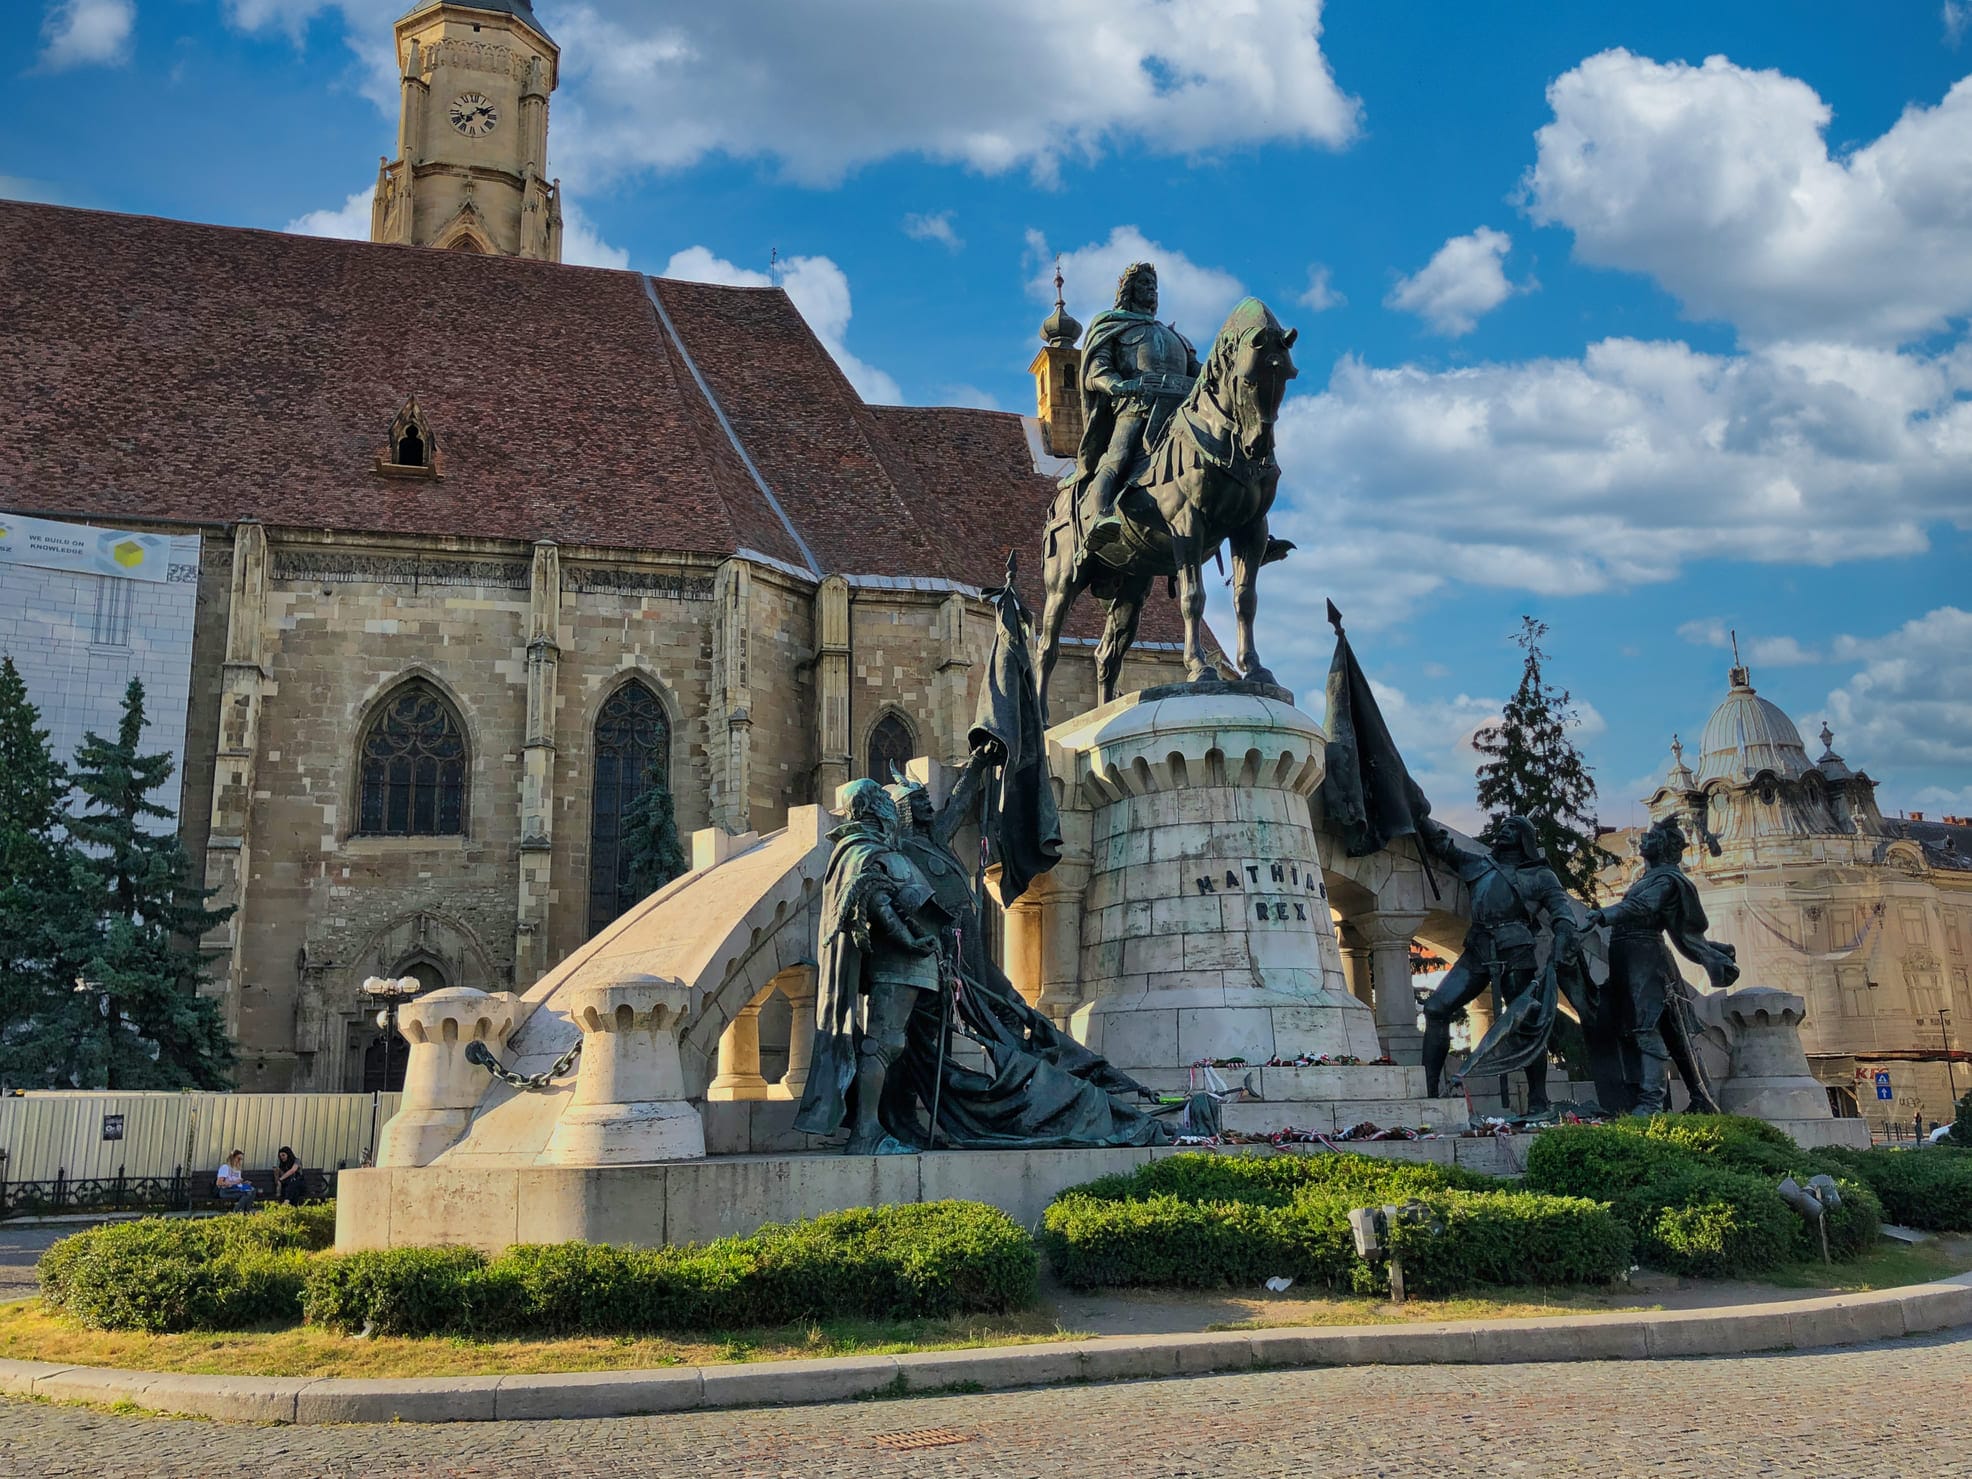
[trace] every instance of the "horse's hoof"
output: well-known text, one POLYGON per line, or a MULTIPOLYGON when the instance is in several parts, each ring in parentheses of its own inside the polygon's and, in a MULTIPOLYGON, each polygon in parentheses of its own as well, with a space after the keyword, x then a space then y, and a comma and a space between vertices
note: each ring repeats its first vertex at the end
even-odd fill
POLYGON ((1207 665, 1201 669, 1190 674, 1188 680, 1192 683, 1201 685, 1218 683, 1225 681, 1225 676, 1215 666, 1207 665))
POLYGON ((1270 669, 1257 665, 1245 672, 1243 681, 1272 686, 1279 686, 1278 681, 1270 669))

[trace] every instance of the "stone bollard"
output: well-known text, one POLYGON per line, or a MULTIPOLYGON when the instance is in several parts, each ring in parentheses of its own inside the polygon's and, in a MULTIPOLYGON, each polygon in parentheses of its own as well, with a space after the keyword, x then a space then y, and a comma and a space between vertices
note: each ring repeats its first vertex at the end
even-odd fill
POLYGON ((519 999, 509 991, 489 994, 470 987, 439 989, 404 1004, 398 1011, 399 1031, 410 1045, 400 1109, 383 1127, 378 1140, 377 1166, 426 1166, 459 1138, 492 1081, 484 1069, 465 1060, 468 1044, 481 1041, 495 1056, 501 1055, 516 1024, 519 999))
POLYGON ((1717 1096, 1724 1111, 1772 1121, 1827 1119, 1833 1117, 1824 1087, 1813 1077, 1798 1032, 1807 1010, 1803 996, 1771 987, 1751 986, 1726 993, 1721 1007, 1731 1035, 1731 1069, 1717 1096))
POLYGON ((704 1158, 704 1127, 698 1111, 687 1102, 677 1034, 693 993, 683 981, 640 975, 571 989, 569 1012, 585 1036, 573 1101, 558 1121, 539 1163, 564 1166, 602 1166, 704 1158))

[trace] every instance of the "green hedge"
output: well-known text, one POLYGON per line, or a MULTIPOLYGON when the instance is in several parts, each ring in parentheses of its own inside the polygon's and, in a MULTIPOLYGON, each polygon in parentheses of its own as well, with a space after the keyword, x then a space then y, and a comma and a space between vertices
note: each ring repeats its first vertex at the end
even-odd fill
POLYGON ((1826 1218, 1830 1256, 1852 1258, 1874 1244, 1883 1207, 1864 1180, 1825 1153, 1804 1151, 1781 1132, 1762 1122, 1729 1116, 1667 1115, 1594 1126, 1561 1126, 1537 1136, 1528 1154, 1526 1184, 1537 1191, 1602 1199, 1633 1232, 1640 1261, 1679 1275, 1724 1278, 1761 1272, 1793 1258, 1820 1258, 1819 1233, 1779 1197, 1777 1183, 1789 1174, 1804 1183, 1814 1174, 1834 1174, 1844 1203, 1826 1218))
POLYGON ((1915 1149, 1880 1147, 1867 1150, 1832 1149, 1816 1153, 1838 1174, 1864 1182, 1875 1192, 1889 1221, 1932 1231, 1972 1231, 1972 1151, 1942 1145, 1915 1149))
POLYGON ((1506 1182, 1451 1168, 1343 1153, 1271 1156, 1177 1155, 1064 1192, 1044 1213, 1041 1240, 1056 1276, 1073 1288, 1252 1286, 1278 1274, 1329 1288, 1372 1292, 1387 1287, 1387 1267, 1358 1258, 1346 1214, 1353 1207, 1422 1199, 1442 1229, 1431 1236, 1407 1227, 1392 1236, 1403 1251, 1409 1291, 1440 1294, 1476 1285, 1611 1281, 1630 1267, 1630 1234, 1605 1208, 1590 1201, 1505 1190, 1506 1182))
POLYGON ((822 1318, 894 1319, 1005 1311, 1030 1305, 1037 1296, 1037 1258, 1032 1239, 1003 1212, 977 1203, 945 1202, 852 1210, 703 1245, 642 1249, 573 1243, 517 1246, 492 1261, 470 1250, 401 1248, 317 1259, 308 1265, 303 1309, 310 1323, 378 1334, 633 1334, 769 1326, 822 1318))
POLYGON ((150 1218, 108 1224, 58 1240, 40 1259, 37 1270, 43 1301, 84 1325, 101 1329, 138 1330, 158 1333, 196 1329, 228 1330, 300 1319, 304 1272, 311 1253, 331 1245, 334 1233, 333 1205, 272 1208, 256 1215, 185 1219, 150 1218))

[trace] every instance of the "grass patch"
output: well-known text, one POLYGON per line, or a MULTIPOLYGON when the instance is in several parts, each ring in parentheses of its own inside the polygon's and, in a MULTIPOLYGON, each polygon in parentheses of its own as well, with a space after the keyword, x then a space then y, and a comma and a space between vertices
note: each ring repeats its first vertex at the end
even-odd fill
POLYGON ((197 1374, 366 1378, 632 1370, 678 1366, 961 1349, 1085 1338, 1082 1332, 1063 1330, 1050 1312, 888 1322, 840 1320, 741 1332, 712 1332, 688 1337, 577 1337, 549 1340, 474 1339, 463 1337, 352 1337, 311 1326, 264 1330, 165 1334, 81 1329, 33 1299, 0 1306, 0 1358, 197 1374))
POLYGON ((1868 1292, 1952 1278, 1972 1267, 1972 1239, 1941 1239, 1914 1245, 1882 1240, 1875 1248, 1855 1259, 1825 1267, 1819 1260, 1799 1261, 1767 1273, 1761 1281, 1781 1288, 1829 1290, 1835 1292, 1868 1292))

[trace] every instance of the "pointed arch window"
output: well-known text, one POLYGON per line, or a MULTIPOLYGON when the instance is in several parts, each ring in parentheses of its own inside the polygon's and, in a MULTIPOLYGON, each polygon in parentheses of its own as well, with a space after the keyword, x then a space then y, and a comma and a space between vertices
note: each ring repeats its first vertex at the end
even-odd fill
POLYGON ((390 424, 385 451, 377 458, 377 471, 388 476, 439 479, 439 463, 437 442, 428 419, 414 397, 409 397, 390 424))
POLYGON ((872 728, 868 737, 866 775, 882 784, 889 784, 892 778, 892 766, 901 773, 917 751, 916 741, 909 726, 902 716, 894 712, 887 712, 872 728))
POLYGON ((449 701, 430 683, 415 679, 394 692, 377 710, 361 740, 358 832, 364 836, 464 836, 466 824, 468 746, 463 725, 449 701))
POLYGON ((636 866, 639 854, 638 823, 673 822, 668 781, 671 737, 668 718, 654 689, 635 679, 617 689, 603 705, 595 725, 588 928, 592 935, 617 918, 644 893, 636 866), (668 814, 661 819, 640 816, 654 804, 668 814), (648 793, 661 782, 665 795, 645 805, 648 793))

